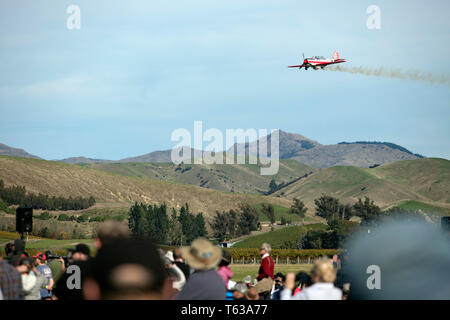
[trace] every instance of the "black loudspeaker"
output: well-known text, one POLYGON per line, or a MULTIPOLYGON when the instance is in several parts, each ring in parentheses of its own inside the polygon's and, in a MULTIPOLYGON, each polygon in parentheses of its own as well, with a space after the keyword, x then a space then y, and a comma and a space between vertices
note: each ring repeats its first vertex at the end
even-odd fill
POLYGON ((33 208, 19 207, 16 210, 16 231, 19 233, 31 232, 32 230, 32 224, 33 208))
POLYGON ((446 216, 441 218, 441 227, 442 231, 446 232, 450 232, 450 216, 446 216))

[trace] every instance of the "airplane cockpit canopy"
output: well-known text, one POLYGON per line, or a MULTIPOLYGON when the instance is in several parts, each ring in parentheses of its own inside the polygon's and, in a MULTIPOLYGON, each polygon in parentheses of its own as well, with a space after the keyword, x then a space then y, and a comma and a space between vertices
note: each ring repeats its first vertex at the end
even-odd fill
POLYGON ((322 56, 313 56, 312 59, 321 60, 326 59, 322 56))

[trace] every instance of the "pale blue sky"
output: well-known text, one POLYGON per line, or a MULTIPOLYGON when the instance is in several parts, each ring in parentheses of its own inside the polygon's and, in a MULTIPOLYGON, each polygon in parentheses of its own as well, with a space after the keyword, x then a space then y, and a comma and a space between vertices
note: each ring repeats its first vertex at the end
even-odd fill
POLYGON ((450 72, 450 38, 449 1, 322 1, 318 2, 242 0, 216 1, 106 1, 95 0, 11 1, 2 0, 0 7, 0 142, 48 159, 58 159, 73 156, 118 159, 170 148, 176 144, 169 139, 172 131, 178 128, 193 130, 193 120, 203 120, 203 128, 252 128, 279 129, 300 134, 324 144, 361 140, 393 142, 427 156, 450 158, 450 86, 422 82, 372 77, 341 73, 287 69, 287 65, 298 64, 301 54, 330 56, 336 48, 349 66, 384 67, 400 67, 404 70, 428 71, 449 76, 450 72), (81 30, 68 30, 66 9, 71 3, 81 7, 81 30), (368 30, 366 8, 373 3, 381 8, 381 30, 368 30))

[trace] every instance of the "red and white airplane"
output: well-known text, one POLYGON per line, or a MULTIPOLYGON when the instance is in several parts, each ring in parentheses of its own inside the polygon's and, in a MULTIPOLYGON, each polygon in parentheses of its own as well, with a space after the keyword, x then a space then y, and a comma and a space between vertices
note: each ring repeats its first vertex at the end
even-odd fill
POLYGON ((337 51, 334 51, 332 58, 328 59, 323 58, 325 57, 320 56, 316 56, 309 58, 304 59, 304 53, 303 56, 303 64, 299 65, 287 66, 290 68, 299 68, 299 71, 303 66, 306 70, 310 67, 316 70, 319 68, 323 69, 327 66, 332 64, 336 64, 346 62, 346 60, 344 59, 340 59, 337 51))

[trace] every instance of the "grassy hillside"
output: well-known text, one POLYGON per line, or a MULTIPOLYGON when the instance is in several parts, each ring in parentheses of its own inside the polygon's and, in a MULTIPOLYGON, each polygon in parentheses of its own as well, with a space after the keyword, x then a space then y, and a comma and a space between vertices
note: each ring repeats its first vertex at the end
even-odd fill
POLYGON ((404 161, 388 164, 375 168, 374 172, 377 176, 391 181, 405 188, 407 188, 433 201, 441 202, 450 204, 450 161, 445 159, 433 158, 425 158, 416 160, 404 161))
POLYGON ((313 200, 324 193, 340 199, 344 202, 355 202, 357 198, 367 196, 374 200, 378 205, 384 208, 407 201, 415 201, 442 208, 450 208, 450 160, 426 158, 386 164, 373 169, 363 168, 338 166, 319 170, 306 178, 276 192, 275 195, 291 198, 298 197, 304 201, 310 209, 314 207, 313 200))
POLYGON ((265 202, 287 207, 291 204, 288 200, 279 198, 256 195, 247 195, 222 192, 199 187, 144 178, 125 176, 73 165, 50 161, 2 156, 0 160, 0 179, 3 179, 6 185, 21 185, 26 186, 27 190, 36 193, 43 193, 58 196, 94 196, 98 203, 106 205, 110 207, 130 205, 135 201, 141 201, 149 203, 165 203, 170 207, 178 207, 188 202, 194 211, 203 212, 207 218, 217 210, 226 210, 237 207, 242 202, 253 204, 265 202))
POLYGON ((143 162, 121 163, 98 163, 82 164, 82 166, 113 173, 117 173, 123 175, 148 178, 194 185, 215 190, 242 193, 264 193, 268 191, 268 187, 271 179, 275 179, 277 184, 288 182, 306 174, 318 170, 294 160, 281 160, 280 163, 279 171, 276 175, 270 176, 260 174, 260 167, 257 165, 213 165, 200 164, 196 165, 189 164, 177 165, 170 163, 149 163, 143 162))
POLYGON ((259 248, 264 241, 270 243, 273 249, 276 249, 283 245, 284 241, 294 241, 307 232, 307 230, 323 230, 327 228, 327 226, 323 224, 312 224, 304 226, 293 226, 282 228, 278 230, 272 231, 265 233, 249 237, 235 244, 232 248, 259 248))
POLYGON ((450 208, 444 208, 435 206, 420 202, 416 201, 405 201, 395 206, 408 210, 416 211, 420 211, 419 210, 431 213, 436 213, 442 215, 450 215, 450 208))

